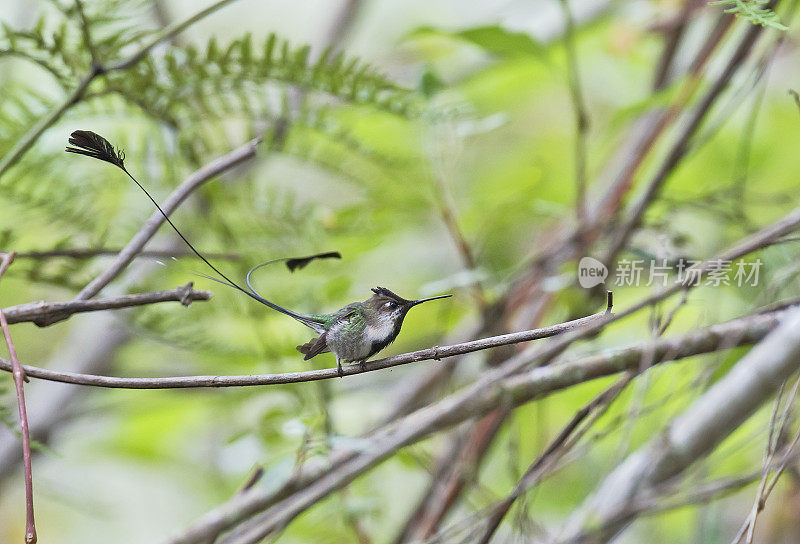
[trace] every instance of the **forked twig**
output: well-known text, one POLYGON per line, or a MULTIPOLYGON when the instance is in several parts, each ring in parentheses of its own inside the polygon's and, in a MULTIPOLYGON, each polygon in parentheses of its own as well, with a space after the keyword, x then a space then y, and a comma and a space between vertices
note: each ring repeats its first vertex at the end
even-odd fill
MULTIPOLYGON (((796 397, 800 383, 800 376, 795 382, 785 402, 783 413, 779 419, 778 415, 785 386, 785 381, 776 395, 773 411, 770 420, 767 446, 764 457, 763 471, 751 511, 731 544, 737 544, 745 537, 745 544, 753 544, 755 527, 758 516, 765 506, 766 501, 778 479, 785 469, 786 461, 783 461, 769 480, 769 468, 772 464, 777 451, 780 438, 785 432, 788 424, 792 405, 796 397)), ((799 429, 789 447, 786 455, 791 454, 800 437, 799 429)))

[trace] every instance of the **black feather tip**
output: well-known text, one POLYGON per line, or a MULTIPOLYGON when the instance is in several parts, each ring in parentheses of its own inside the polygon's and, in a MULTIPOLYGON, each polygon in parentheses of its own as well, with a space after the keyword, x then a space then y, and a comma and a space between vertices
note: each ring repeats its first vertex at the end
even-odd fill
POLYGON ((314 260, 319 259, 336 258, 341 259, 340 252, 327 252, 304 257, 292 258, 286 260, 286 265, 292 273, 297 269, 301 269, 314 260))
POLYGON ((370 290, 377 295, 386 297, 394 300, 400 303, 405 303, 410 301, 401 297, 387 288, 381 287, 379 286, 370 290))
POLYGON ((77 130, 70 135, 69 142, 72 147, 67 146, 66 151, 98 159, 112 164, 124 170, 125 170, 124 162, 125 156, 123 151, 115 148, 110 142, 101 136, 91 131, 77 130))

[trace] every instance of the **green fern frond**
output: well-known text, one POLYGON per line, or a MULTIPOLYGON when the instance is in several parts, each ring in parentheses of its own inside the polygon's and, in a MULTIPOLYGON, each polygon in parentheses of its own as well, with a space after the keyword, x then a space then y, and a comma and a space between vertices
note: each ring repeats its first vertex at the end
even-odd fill
POLYGON ((5 154, 15 143, 18 138, 45 113, 52 107, 53 103, 49 98, 28 85, 11 81, 3 84, 0 88, 0 95, 3 99, 0 103, 0 155, 5 154))
MULTIPOLYGON (((133 229, 141 220, 142 207, 124 207, 130 212, 121 212, 120 207, 124 206, 124 196, 115 197, 117 190, 102 183, 103 177, 87 177, 71 168, 64 169, 63 146, 60 138, 57 146, 51 147, 44 141, 39 144, 35 153, 30 153, 24 162, 17 165, 0 179, 0 191, 5 201, 17 205, 20 209, 38 213, 37 217, 51 217, 50 222, 57 222, 59 230, 65 233, 89 232, 99 236, 98 229, 104 229, 115 221, 129 220, 133 229), (93 192, 97 198, 86 199, 87 191, 93 192)), ((7 152, 14 144, 41 116, 54 107, 54 101, 44 96, 34 88, 12 81, 0 86, 0 96, 7 96, 6 100, 0 101, 0 156, 7 152)), ((124 131, 119 140, 124 147, 132 151, 132 162, 149 162, 151 170, 161 165, 154 178, 170 186, 186 172, 180 169, 186 162, 179 159, 179 151, 167 138, 166 131, 149 122, 143 122, 143 130, 124 131), (125 135, 134 134, 142 140, 131 142, 125 135)), ((138 112, 126 102, 113 95, 96 97, 80 104, 67 114, 65 121, 69 123, 70 119, 91 117, 97 122, 117 123, 116 119, 128 121, 128 127, 138 112)), ((130 232, 113 225, 122 233, 130 232)), ((115 244, 126 240, 115 240, 115 244)))
POLYGON ((396 155, 390 155, 378 149, 364 138, 358 136, 348 122, 339 115, 335 109, 323 106, 318 108, 302 108, 292 122, 306 134, 315 133, 308 143, 296 138, 292 147, 288 151, 300 157, 308 158, 308 150, 302 150, 305 145, 325 139, 334 142, 340 147, 346 149, 350 154, 367 159, 375 165, 385 169, 388 176, 392 172, 407 170, 421 159, 417 156, 413 157, 396 155))
POLYGON ((4 23, 0 23, 0 56, 14 56, 26 59, 42 67, 53 75, 63 88, 72 88, 75 82, 86 74, 91 65, 92 60, 87 47, 82 26, 84 19, 88 24, 93 48, 101 62, 121 57, 122 50, 128 45, 142 42, 156 30, 144 28, 141 23, 144 6, 138 6, 129 0, 111 0, 107 2, 84 3, 84 18, 79 16, 74 1, 67 4, 51 1, 56 10, 44 11, 29 28, 14 29, 4 23))
MULTIPOLYGON (((237 141, 286 119, 298 130, 286 152, 309 159, 321 166, 358 179, 366 186, 370 178, 397 170, 395 159, 381 155, 351 132, 350 121, 335 114, 354 106, 403 121, 427 116, 429 108, 417 92, 401 87, 369 64, 356 58, 329 50, 312 59, 309 45, 295 46, 273 34, 260 43, 248 36, 223 44, 213 38, 201 47, 170 45, 156 55, 146 57, 129 70, 100 75, 89 93, 64 118, 87 116, 112 120, 116 117, 138 118, 156 131, 168 128, 172 139, 171 146, 139 145, 135 142, 122 143, 133 157, 150 156, 149 165, 169 165, 171 172, 158 172, 155 177, 171 183, 183 167, 201 163, 206 157, 222 153, 230 147, 229 139, 237 141), (308 98, 298 112, 288 101, 288 91, 295 86, 308 90, 308 98), (336 155, 347 158, 347 164, 339 164, 318 152, 332 144, 336 155)), ((41 65, 52 73, 65 89, 72 89, 92 66, 73 2, 52 0, 58 10, 50 10, 26 30, 0 29, 0 54, 16 55, 41 65)), ((8 173, 2 180, 3 192, 20 206, 57 216, 74 229, 93 232, 105 219, 116 221, 113 228, 124 231, 125 214, 120 214, 116 201, 104 205, 116 217, 98 217, 95 200, 83 198, 86 192, 47 169, 50 154, 45 148, 8 173)), ((23 105, 10 100, 0 103, 0 156, 56 104, 52 99, 31 100, 35 94, 28 91, 7 93, 10 97, 28 97, 23 105)), ((140 41, 147 32, 131 33, 120 27, 123 20, 86 2, 85 20, 89 21, 92 40, 101 62, 123 57, 118 52, 129 43, 140 41)), ((111 0, 113 4, 131 0, 111 0)))
POLYGON ((108 85, 111 90, 127 97, 137 97, 151 115, 171 120, 179 118, 190 119, 240 112, 245 117, 267 106, 273 116, 281 109, 279 103, 270 102, 268 84, 293 85, 336 98, 346 103, 363 104, 404 116, 413 116, 418 99, 414 92, 400 87, 366 63, 340 54, 332 56, 327 51, 315 63, 310 60, 309 46, 294 47, 272 34, 260 47, 254 46, 250 34, 222 47, 213 37, 204 48, 188 47, 171 47, 158 59, 148 58, 138 64, 134 74, 109 74, 108 85))
POLYGON ((769 0, 716 0, 709 2, 709 5, 716 6, 726 6, 725 13, 733 14, 746 20, 753 24, 772 27, 781 30, 787 30, 787 27, 781 23, 777 14, 768 6, 769 0))
POLYGON ((46 16, 41 16, 30 30, 14 30, 4 23, 0 24, 0 57, 18 57, 29 61, 43 68, 53 76, 62 88, 68 88, 77 76, 76 65, 82 64, 78 59, 83 57, 83 53, 78 52, 80 36, 77 32, 70 36, 65 22, 54 28, 50 28, 46 16), (65 53, 67 49, 63 46, 68 42, 75 51, 75 55, 65 53))

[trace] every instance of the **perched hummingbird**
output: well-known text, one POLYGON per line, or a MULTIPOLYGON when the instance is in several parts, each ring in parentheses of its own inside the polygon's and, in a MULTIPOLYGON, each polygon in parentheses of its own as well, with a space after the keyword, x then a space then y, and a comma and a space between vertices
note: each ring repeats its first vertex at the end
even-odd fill
POLYGON ((427 301, 450 297, 452 295, 442 295, 416 300, 407 300, 383 287, 372 288, 373 295, 363 302, 352 303, 331 314, 317 315, 308 315, 296 318, 320 334, 317 338, 297 347, 307 360, 321 353, 332 352, 336 357, 338 373, 342 376, 342 363, 357 362, 363 363, 370 357, 383 349, 396 339, 400 331, 406 314, 412 307, 427 301))
POLYGON ((251 284, 251 275, 258 268, 277 261, 285 261, 290 270, 303 267, 314 259, 340 257, 339 252, 330 252, 299 258, 279 259, 259 264, 248 272, 246 278, 247 289, 236 284, 197 251, 172 222, 152 196, 128 171, 124 165, 125 154, 101 136, 91 131, 74 131, 69 138, 70 147, 65 151, 91 157, 111 163, 125 172, 148 197, 179 236, 196 255, 221 278, 198 274, 204 277, 233 288, 269 307, 293 318, 317 332, 319 336, 296 348, 307 360, 321 353, 332 352, 336 359, 339 377, 343 376, 342 363, 364 362, 394 341, 400 332, 405 316, 412 307, 427 301, 449 297, 453 295, 442 295, 416 300, 407 300, 385 288, 379 287, 372 289, 373 295, 363 302, 350 303, 332 314, 300 314, 267 300, 257 293, 251 284))

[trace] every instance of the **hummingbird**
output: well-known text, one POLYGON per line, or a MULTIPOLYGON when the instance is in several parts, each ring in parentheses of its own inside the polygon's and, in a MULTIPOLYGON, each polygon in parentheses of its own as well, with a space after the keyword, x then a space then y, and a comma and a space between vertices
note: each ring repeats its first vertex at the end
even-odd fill
POLYGON ((295 348, 308 360, 321 353, 332 352, 336 358, 338 374, 343 377, 342 363, 359 362, 363 365, 367 359, 382 350, 394 341, 400 332, 405 316, 412 307, 424 302, 453 296, 448 294, 413 300, 408 300, 383 287, 372 288, 373 295, 365 301, 352 303, 331 314, 303 316, 311 320, 302 322, 317 332, 319 336, 295 348))
POLYGON ((254 271, 268 264, 281 261, 285 262, 290 271, 304 267, 313 260, 327 258, 342 258, 338 252, 326 252, 305 257, 276 259, 262 263, 250 269, 246 276, 246 289, 229 278, 201 254, 178 229, 147 190, 127 169, 124 164, 125 154, 100 135, 90 131, 77 130, 71 133, 66 151, 98 159, 117 166, 143 191, 173 229, 194 254, 215 272, 219 277, 202 274, 198 275, 235 289, 270 308, 293 318, 316 332, 318 336, 295 348, 308 360, 320 354, 331 352, 335 356, 339 378, 343 376, 342 363, 365 363, 367 359, 385 348, 397 338, 407 313, 413 307, 428 301, 452 297, 448 294, 413 300, 406 299, 383 287, 372 288, 372 296, 365 301, 351 303, 330 314, 302 314, 279 305, 261 296, 252 286, 251 277, 254 271))

